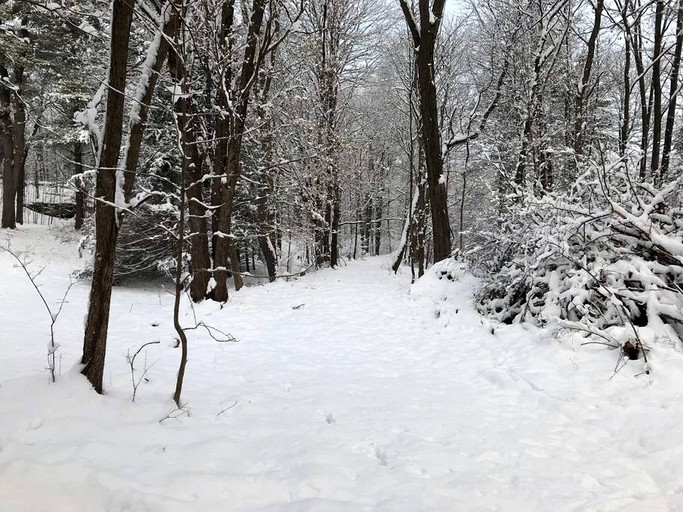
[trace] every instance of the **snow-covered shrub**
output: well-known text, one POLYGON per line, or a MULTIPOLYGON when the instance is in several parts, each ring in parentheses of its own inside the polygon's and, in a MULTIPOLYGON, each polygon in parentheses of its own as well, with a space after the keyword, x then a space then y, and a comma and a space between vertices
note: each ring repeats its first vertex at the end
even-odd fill
POLYGON ((580 331, 608 333, 608 338, 624 345, 629 337, 638 339, 644 335, 649 339, 679 344, 683 334, 683 211, 681 203, 683 190, 681 178, 658 190, 647 183, 636 182, 621 161, 608 168, 592 168, 578 179, 570 191, 563 194, 545 194, 542 198, 528 196, 517 204, 514 224, 509 227, 509 238, 499 241, 497 253, 489 252, 484 266, 492 277, 476 298, 480 312, 506 323, 526 321, 541 324, 552 321, 580 331))

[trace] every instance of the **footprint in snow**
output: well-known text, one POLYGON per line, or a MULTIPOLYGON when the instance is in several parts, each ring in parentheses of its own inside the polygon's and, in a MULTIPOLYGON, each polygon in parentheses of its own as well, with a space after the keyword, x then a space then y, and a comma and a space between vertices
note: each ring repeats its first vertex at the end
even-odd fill
POLYGON ((549 453, 547 451, 540 448, 528 448, 530 449, 526 449, 526 453, 531 456, 535 458, 542 459, 549 459, 550 457, 549 453))
POLYGON ((505 458, 499 452, 495 451, 487 451, 478 455, 475 460, 479 462, 491 462, 501 464, 505 462, 505 458))
POLYGON ((29 424, 29 429, 33 431, 38 430, 43 427, 44 423, 44 419, 37 419, 33 421, 29 424))
POLYGON ((375 456, 381 466, 387 466, 388 464, 388 460, 386 452, 380 448, 378 446, 375 450, 375 456))

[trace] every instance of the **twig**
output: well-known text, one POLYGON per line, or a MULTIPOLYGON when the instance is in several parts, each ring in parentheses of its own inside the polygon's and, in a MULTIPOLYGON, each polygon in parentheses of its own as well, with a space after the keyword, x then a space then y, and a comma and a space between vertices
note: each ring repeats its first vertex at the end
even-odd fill
POLYGON ((44 271, 46 267, 42 267, 37 273, 31 274, 28 268, 28 263, 22 260, 17 253, 13 252, 9 247, 9 242, 7 247, 0 247, 4 251, 11 255, 17 262, 29 280, 31 284, 40 298, 44 306, 50 317, 50 343, 48 349, 47 359, 48 363, 48 370, 50 373, 50 378, 53 383, 56 382, 55 367, 55 354, 60 345, 55 342, 54 327, 60 315, 67 297, 74 283, 71 279, 59 304, 58 309, 54 312, 48 303, 36 282, 36 278, 44 271))
POLYGON ((137 390, 139 386, 144 378, 146 374, 151 368, 154 364, 148 367, 146 360, 146 352, 145 355, 145 362, 142 373, 136 381, 135 376, 135 359, 144 348, 150 345, 157 344, 161 341, 153 341, 144 344, 138 348, 138 350, 131 356, 129 351, 126 357, 128 363, 131 369, 131 378, 133 390, 132 398, 132 402, 134 402, 136 397, 137 390))
POLYGON ((183 328, 183 331, 188 331, 195 330, 202 327, 206 329, 210 337, 216 341, 221 342, 238 342, 239 340, 232 335, 224 332, 212 326, 206 325, 202 320, 193 327, 183 328), (221 338, 214 335, 214 331, 218 333, 224 337, 221 338))
POLYGON ((235 401, 234 403, 226 408, 223 408, 223 404, 221 402, 221 411, 215 416, 218 417, 225 412, 235 407, 238 403, 238 401, 235 401))
POLYGON ((607 346, 614 349, 621 348, 617 345, 613 345, 615 344, 610 343, 595 341, 591 341, 589 342, 585 342, 581 344, 581 346, 592 345, 600 345, 607 346))
POLYGON ((167 415, 159 420, 160 424, 169 419, 173 419, 179 421, 179 417, 186 415, 189 417, 191 416, 190 412, 188 408, 188 404, 184 404, 183 406, 171 409, 167 415))

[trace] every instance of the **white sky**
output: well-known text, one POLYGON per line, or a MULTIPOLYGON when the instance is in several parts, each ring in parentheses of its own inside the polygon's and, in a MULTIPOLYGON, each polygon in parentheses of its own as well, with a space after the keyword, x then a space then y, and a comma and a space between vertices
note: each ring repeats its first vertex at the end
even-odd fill
POLYGON ((461 10, 464 3, 463 0, 446 0, 445 7, 445 11, 446 15, 452 15, 457 13, 461 10))

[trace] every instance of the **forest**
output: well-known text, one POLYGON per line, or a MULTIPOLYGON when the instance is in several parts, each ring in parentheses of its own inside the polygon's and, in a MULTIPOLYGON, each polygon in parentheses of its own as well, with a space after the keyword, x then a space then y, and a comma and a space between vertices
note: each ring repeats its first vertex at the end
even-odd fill
MULTIPOLYGON (((593 389, 616 408, 612 418, 631 418, 638 433, 663 417, 629 409, 629 399, 652 406, 680 396, 683 340, 683 108, 683 0, 0 0, 0 139, 1 179, 0 300, 17 305, 1 313, 0 336, 15 348, 4 357, 10 376, 14 361, 25 360, 30 328, 49 333, 46 371, 51 382, 83 375, 89 392, 71 390, 86 403, 101 393, 119 397, 132 380, 132 402, 141 388, 150 389, 145 403, 163 402, 173 387, 173 404, 160 425, 191 420, 185 384, 194 396, 214 396, 206 379, 233 344, 248 369, 261 357, 286 382, 307 365, 287 363, 301 356, 324 372, 307 382, 314 387, 339 369, 327 360, 331 353, 355 372, 366 370, 381 396, 387 367, 415 371, 415 389, 434 385, 420 353, 420 336, 429 354, 447 339, 455 343, 443 357, 471 379, 471 398, 503 411, 504 388, 525 382, 552 395, 561 374, 575 384, 567 403, 591 403, 593 389), (288 347, 276 356, 264 345, 248 352, 260 335, 288 347), (576 359, 541 343, 546 338, 580 353, 576 359), (655 387, 661 374, 667 384, 643 399, 643 382, 655 387), (328 353, 308 339, 311 332, 334 348, 328 353), (395 347, 388 340, 404 333, 412 345, 395 347), (363 367, 374 339, 377 366, 363 367), (567 360, 587 371, 577 376, 563 366, 567 360), (34 310, 43 320, 17 321, 34 310), (354 356, 339 352, 348 341, 354 356), (297 313, 302 323, 287 323, 297 313)), ((364 498, 367 508, 295 501, 304 494, 288 490, 293 508, 238 497, 236 510, 453 510, 478 504, 485 510, 547 510, 548 501, 530 497, 506 508, 505 499, 486 501, 468 486, 460 508, 447 495, 402 508, 398 480, 385 509, 376 495, 364 498)), ((570 510, 681 510, 680 490, 645 468, 651 484, 608 502, 600 491, 564 505, 570 510)), ((101 509, 117 511, 141 502, 140 490, 101 509)), ((221 396, 220 416, 239 411, 245 401, 221 396)), ((25 496, 15 489, 12 511, 35 510, 25 496)), ((373 445, 371 457, 386 467, 395 454, 373 445)), ((176 510, 174 504, 152 501, 138 510, 176 510)), ((528 416, 547 422, 552 409, 543 404, 528 416)), ((321 483, 316 497, 344 500, 321 483)), ((565 445, 553 438, 545 447, 551 454, 565 445)), ((216 499, 198 503, 196 510, 214 510, 216 499)), ((56 510, 86 510, 66 500, 56 510)), ((247 431, 255 425, 244 415, 239 426, 247 431)), ((520 412, 530 397, 519 388, 520 412)), ((35 391, 47 405, 52 391, 35 391)), ((324 413, 327 426, 338 422, 330 411, 324 413)), ((454 385, 444 368, 442 387, 454 385)), ((652 461, 658 472, 672 461, 652 461)), ((493 459, 509 470, 514 461, 493 459)), ((437 414, 423 428, 445 419, 437 414)), ((594 488, 581 479, 582 492, 594 488)), ((609 455, 596 455, 596 467, 609 455)))

